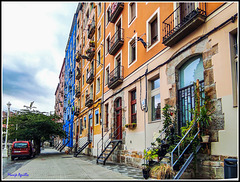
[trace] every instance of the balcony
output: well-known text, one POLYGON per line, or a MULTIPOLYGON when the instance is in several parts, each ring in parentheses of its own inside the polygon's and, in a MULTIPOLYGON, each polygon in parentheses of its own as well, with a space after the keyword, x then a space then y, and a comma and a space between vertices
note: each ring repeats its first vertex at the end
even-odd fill
POLYGON ((78 107, 76 107, 74 113, 75 116, 78 116, 80 113, 80 108, 78 107))
POLYGON ((86 99, 85 102, 85 106, 87 107, 91 107, 93 104, 93 93, 89 93, 91 94, 87 94, 85 98, 86 99))
POLYGON ((87 74, 86 83, 91 84, 94 79, 94 69, 90 69, 90 70, 87 74))
POLYGON ((120 28, 113 36, 110 41, 110 45, 109 54, 111 55, 115 55, 119 49, 123 46, 124 42, 123 36, 124 34, 124 29, 120 28))
POLYGON ((111 14, 110 21, 111 23, 115 23, 115 22, 119 16, 122 11, 124 7, 124 3, 123 2, 119 3, 115 2, 112 4, 111 10, 111 14))
POLYGON ((76 79, 79 80, 81 76, 81 73, 79 67, 77 67, 76 70, 76 79))
POLYGON ((87 56, 87 60, 90 61, 92 60, 95 55, 95 48, 91 47, 89 47, 86 51, 87 56))
POLYGON ((120 85, 121 83, 122 85, 123 79, 123 68, 125 67, 121 66, 117 66, 109 75, 109 80, 108 85, 109 89, 113 89, 120 85))
POLYGON ((196 9, 195 7, 195 3, 181 3, 179 7, 164 20, 162 24, 163 30, 163 41, 162 43, 170 47, 172 46, 184 38, 199 27, 200 25, 204 23, 207 16, 206 15, 206 3, 199 3, 198 7, 196 9))
POLYGON ((78 85, 75 90, 75 95, 78 99, 79 98, 81 94, 80 89, 80 87, 78 85))
POLYGON ((92 21, 92 23, 88 25, 88 39, 91 39, 93 36, 95 32, 95 21, 92 21))
POLYGON ((78 50, 76 53, 76 62, 80 62, 81 56, 80 52, 78 50))

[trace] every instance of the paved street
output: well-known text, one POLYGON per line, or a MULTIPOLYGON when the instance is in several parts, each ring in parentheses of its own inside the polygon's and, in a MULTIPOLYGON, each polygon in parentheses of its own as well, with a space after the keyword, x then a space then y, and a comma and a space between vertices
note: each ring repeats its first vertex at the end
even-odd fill
POLYGON ((106 164, 105 166, 96 164, 96 159, 92 157, 81 155, 76 158, 71 155, 64 154, 59 152, 54 149, 48 148, 42 151, 42 154, 35 158, 31 159, 15 171, 9 172, 3 180, 18 179, 16 180, 37 179, 42 180, 53 179, 84 180, 88 179, 101 180, 132 180, 143 179, 142 176, 141 169, 125 166, 126 165, 106 164))

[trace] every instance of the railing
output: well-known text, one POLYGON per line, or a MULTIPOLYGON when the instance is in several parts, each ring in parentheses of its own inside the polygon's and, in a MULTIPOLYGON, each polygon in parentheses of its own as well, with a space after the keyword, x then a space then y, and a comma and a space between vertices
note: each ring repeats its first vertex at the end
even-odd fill
POLYGON ((95 32, 95 21, 92 21, 90 25, 89 23, 88 34, 88 39, 91 39, 93 35, 95 32))
POLYGON ((109 54, 113 55, 114 54, 115 54, 118 49, 123 45, 124 39, 124 30, 123 28, 119 28, 115 33, 111 39, 110 41, 110 45, 109 54))
POLYGON ((118 66, 112 71, 111 72, 109 75, 108 87, 112 88, 111 87, 115 82, 119 80, 122 81, 123 81, 123 66, 119 66, 121 65, 118 66))
POLYGON ((75 95, 76 97, 80 97, 80 92, 81 94, 80 90, 80 86, 77 86, 75 90, 75 95))
POLYGON ((124 3, 120 2, 122 3, 116 2, 114 2, 111 7, 111 13, 110 22, 114 23, 123 9, 124 7, 124 3))
POLYGON ((170 162, 171 167, 174 167, 179 160, 183 157, 183 155, 189 148, 195 139, 197 139, 198 133, 199 135, 200 130, 201 129, 197 128, 197 132, 194 135, 193 139, 189 142, 187 146, 181 150, 181 145, 193 129, 196 129, 197 125, 197 121, 195 121, 192 126, 186 133, 182 138, 171 152, 171 164, 170 162), (175 161, 174 157, 174 153, 177 149, 177 153, 175 157, 176 159, 175 161))
POLYGON ((76 78, 77 80, 80 79, 81 74, 80 69, 78 66, 76 69, 77 74, 76 72, 76 78))
POLYGON ((80 108, 78 107, 76 107, 74 113, 74 115, 77 115, 75 116, 79 115, 80 111, 80 108))
POLYGON ((198 2, 198 7, 195 8, 196 3, 186 3, 185 9, 182 9, 181 5, 164 20, 162 24, 163 30, 162 28, 163 36, 163 42, 170 36, 175 32, 180 29, 180 28, 185 26, 188 22, 191 22, 193 18, 197 15, 201 15, 206 16, 206 3, 204 3, 200 2, 199 4, 198 2))
MULTIPOLYGON (((193 84, 186 87, 182 88, 178 90, 178 104, 179 110, 178 115, 179 123, 183 124, 181 125, 179 125, 179 130, 182 126, 186 125, 186 121, 191 121, 193 118, 193 113, 191 113, 191 109, 193 109, 195 108, 194 95, 195 85, 193 84)), ((204 80, 199 81, 200 88, 199 86, 200 92, 200 105, 201 107, 204 103, 204 80)))
POLYGON ((93 80, 94 78, 94 70, 92 67, 92 70, 91 68, 87 74, 86 83, 90 84, 93 80))
POLYGON ((89 93, 91 94, 87 94, 85 98, 86 99, 85 106, 87 106, 88 107, 92 105, 93 101, 93 93, 89 93))
POLYGON ((82 148, 89 140, 89 138, 87 137, 83 137, 85 138, 80 138, 78 142, 78 148, 82 148))
MULTIPOLYGON (((113 127, 110 128, 98 142, 97 145, 97 157, 99 157, 98 153, 100 149, 101 152, 100 153, 101 156, 101 154, 106 147, 109 143, 110 142, 113 140, 115 140, 121 135, 122 131, 122 127, 121 125, 119 126, 113 131, 113 127), (107 133, 108 134, 109 134, 107 139, 106 137, 107 133), (101 142, 101 144, 99 147, 99 143, 101 142)), ((121 140, 120 138, 119 140, 121 140)))

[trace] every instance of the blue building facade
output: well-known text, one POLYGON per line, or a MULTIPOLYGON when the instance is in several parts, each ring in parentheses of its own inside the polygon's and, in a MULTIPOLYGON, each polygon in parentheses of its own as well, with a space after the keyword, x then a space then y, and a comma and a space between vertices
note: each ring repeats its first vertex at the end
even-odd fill
POLYGON ((75 89, 75 66, 76 60, 75 62, 76 56, 75 57, 76 49, 76 39, 77 23, 78 9, 74 15, 68 41, 65 51, 65 72, 64 99, 64 122, 63 129, 67 135, 67 139, 63 139, 64 144, 68 143, 67 144, 66 146, 71 147, 73 146, 73 131, 74 113, 74 109, 75 89))

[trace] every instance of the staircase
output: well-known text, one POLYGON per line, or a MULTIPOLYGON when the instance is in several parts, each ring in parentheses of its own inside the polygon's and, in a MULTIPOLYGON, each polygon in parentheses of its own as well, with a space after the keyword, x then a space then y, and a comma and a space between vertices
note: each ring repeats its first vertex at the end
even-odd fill
POLYGON ((119 131, 120 128, 120 132, 122 132, 121 127, 120 125, 114 132, 112 132, 113 130, 112 128, 106 132, 102 139, 97 143, 97 164, 99 163, 103 163, 101 164, 105 165, 107 160, 120 143, 122 143, 122 140, 120 139, 118 139, 120 134, 121 133, 117 134, 116 135, 116 131, 119 131), (102 151, 99 156, 98 153, 98 152, 101 147, 102 149, 102 151), (101 143, 100 147, 99 148, 100 141, 101 143))
POLYGON ((70 141, 69 138, 65 144, 61 144, 58 148, 57 151, 58 149, 60 153, 64 148, 70 141))
POLYGON ((201 147, 200 141, 198 136, 200 132, 200 129, 198 128, 197 127, 197 122, 195 122, 192 126, 181 139, 175 147, 171 152, 171 162, 170 164, 173 169, 176 169, 177 173, 173 178, 174 179, 180 179, 181 176, 190 164, 194 157, 194 153, 198 153, 198 152, 201 147), (197 128, 197 130, 192 139, 187 145, 185 148, 181 149, 181 145, 184 141, 185 139, 185 142, 188 136, 189 138, 190 132, 192 132, 197 128), (195 149, 195 151, 192 151, 187 159, 186 158, 184 162, 184 155, 188 149, 189 151, 193 145, 193 142, 196 141, 197 145, 195 149))
MULTIPOLYGON (((201 146, 200 141, 198 135, 200 131, 200 130, 197 126, 197 122, 195 122, 192 126, 181 139, 176 145, 174 149, 170 152, 166 152, 169 147, 169 145, 168 144, 164 142, 163 137, 167 128, 160 133, 160 134, 147 150, 148 151, 155 147, 155 142, 157 141, 161 141, 158 156, 159 154, 159 158, 158 162, 154 161, 152 165, 149 161, 149 165, 152 166, 158 163, 168 163, 171 167, 176 173, 176 175, 172 178, 175 179, 179 179, 190 164, 191 162, 194 158, 194 153, 196 153, 200 150, 201 146), (191 149, 195 140, 197 145, 194 152, 192 149, 191 149), (194 135, 190 142, 188 139, 190 135, 190 133, 194 135), (161 161, 165 158, 171 160, 167 162, 161 161), (186 147, 184 148, 183 149, 182 145, 184 141, 186 143, 186 147), (185 155, 188 151, 188 158, 184 158, 184 153, 185 155), (197 132, 193 134, 194 129, 196 129, 197 128, 197 132), (190 155, 189 151, 191 151, 190 155)), ((168 135, 165 139, 166 142, 168 138, 168 135)))
POLYGON ((76 152, 74 153, 74 157, 76 157, 88 146, 91 142, 92 141, 87 138, 85 138, 81 139, 81 137, 78 143, 79 146, 76 152))

